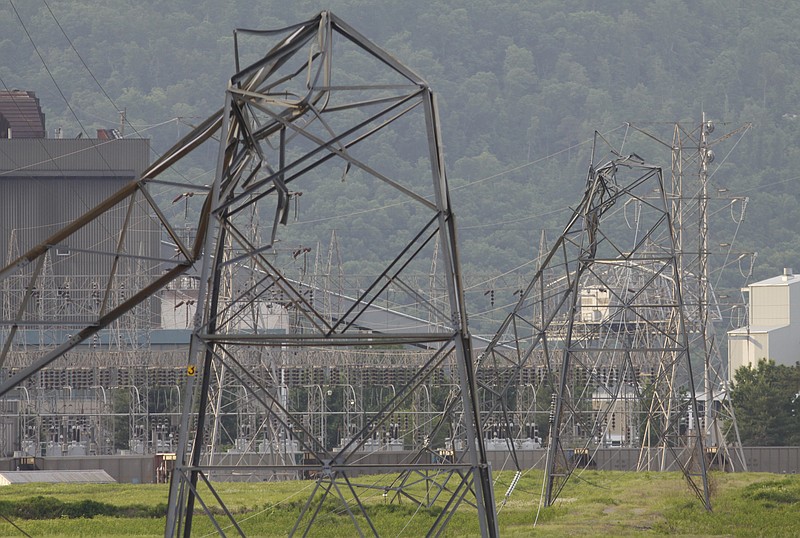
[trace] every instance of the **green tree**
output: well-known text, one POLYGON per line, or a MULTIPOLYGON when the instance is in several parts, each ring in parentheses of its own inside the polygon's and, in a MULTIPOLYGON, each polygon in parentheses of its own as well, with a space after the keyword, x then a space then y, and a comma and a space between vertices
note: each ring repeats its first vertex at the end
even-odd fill
POLYGON ((800 444, 800 396, 800 362, 793 366, 779 365, 770 360, 763 359, 754 367, 750 365, 741 367, 735 372, 731 395, 742 443, 753 446, 780 446, 800 444))

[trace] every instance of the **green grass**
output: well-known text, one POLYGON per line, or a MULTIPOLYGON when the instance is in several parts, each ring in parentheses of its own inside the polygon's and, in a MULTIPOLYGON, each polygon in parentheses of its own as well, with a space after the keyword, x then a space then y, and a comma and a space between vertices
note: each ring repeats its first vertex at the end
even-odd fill
MULTIPOLYGON (((538 508, 543 473, 535 471, 526 474, 498 513, 502 537, 613 536, 678 536, 787 537, 800 535, 800 475, 785 476, 759 473, 715 474, 710 475, 713 511, 708 513, 678 473, 587 471, 572 476, 553 507, 538 508)), ((154 517, 166 503, 168 491, 165 485, 60 485, 28 484, 0 488, 0 512, 31 536, 90 537, 117 536, 138 537, 163 535, 164 516, 154 517), (28 516, 37 517, 51 509, 61 516, 55 519, 28 519, 21 516, 25 509, 28 516), (76 517, 81 514, 116 514, 76 517)), ((214 485, 248 536, 287 536, 313 489, 313 481, 270 483, 219 483, 214 485)), ((389 503, 381 486, 390 485, 386 478, 355 479, 353 483, 378 487, 358 489, 373 523, 382 536, 423 536, 442 508, 418 509, 412 502, 389 503)), ((350 517, 334 493, 325 500, 310 536, 325 538, 348 537, 356 534, 350 517)), ((448 525, 444 535, 458 538, 479 535, 475 511, 463 505, 448 525)), ((192 536, 215 535, 213 525, 197 505, 192 536)), ((495 494, 500 502, 513 474, 508 472, 496 474, 495 494)), ((0 536, 23 536, 11 524, 0 518, 0 536)), ((414 487, 419 495, 435 495, 421 482, 414 487)), ((370 534, 364 518, 356 517, 366 535, 370 534)), ((211 501, 208 508, 218 515, 222 510, 211 501)), ((214 499, 201 491, 203 500, 214 499)), ((227 525, 224 517, 219 517, 220 524, 227 525)))

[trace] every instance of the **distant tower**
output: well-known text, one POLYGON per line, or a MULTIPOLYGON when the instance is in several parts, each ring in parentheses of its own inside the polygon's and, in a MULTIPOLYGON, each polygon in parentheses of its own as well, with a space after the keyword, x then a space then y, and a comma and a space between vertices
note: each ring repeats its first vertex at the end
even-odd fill
MULTIPOLYGON (((679 264, 683 285, 692 353, 703 360, 703 389, 700 397, 704 408, 698 419, 704 429, 708 451, 714 463, 730 470, 746 470, 746 462, 742 452, 734 412, 729 395, 727 365, 720 353, 715 322, 721 319, 718 299, 709 277, 711 269, 711 256, 714 252, 710 244, 709 203, 719 201, 731 205, 731 215, 735 215, 737 204, 740 208, 739 223, 743 220, 747 199, 742 197, 726 198, 727 189, 721 189, 712 196, 709 185, 712 174, 711 166, 715 159, 714 147, 733 136, 746 131, 751 125, 746 124, 727 133, 712 138, 716 124, 703 113, 699 124, 689 126, 675 123, 671 142, 672 162, 670 190, 668 196, 673 206, 679 264), (691 245, 697 233, 696 249, 691 245)), ((723 244, 728 250, 726 256, 730 255, 730 244, 723 244)))
POLYGON ((518 302, 480 358, 480 368, 496 374, 484 383, 483 412, 490 420, 508 424, 506 417, 517 396, 518 379, 533 367, 538 373, 532 386, 539 402, 535 407, 548 418, 538 421, 547 448, 545 504, 553 504, 574 469, 590 465, 598 448, 618 446, 645 447, 653 444, 666 467, 680 469, 706 507, 710 505, 702 431, 687 424, 699 412, 691 362, 674 231, 660 168, 647 164, 638 155, 622 156, 611 147, 607 153, 596 143, 583 197, 518 302))

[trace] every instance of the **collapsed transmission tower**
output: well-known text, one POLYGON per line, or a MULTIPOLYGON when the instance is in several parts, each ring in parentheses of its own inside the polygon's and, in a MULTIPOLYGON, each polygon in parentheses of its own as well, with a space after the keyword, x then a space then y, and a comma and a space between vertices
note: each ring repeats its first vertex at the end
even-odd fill
MULTIPOLYGON (((607 447, 631 447, 640 449, 640 461, 649 467, 680 469, 707 509, 710 505, 702 431, 695 422, 699 410, 690 354, 672 219, 660 168, 648 164, 635 154, 624 157, 611 149, 600 159, 597 135, 584 196, 533 278, 479 360, 479 368, 492 372, 480 386, 483 418, 488 423, 502 423, 510 433, 518 431, 528 418, 512 416, 514 408, 548 412, 548 432, 543 438, 547 451, 544 504, 552 505, 575 468, 591 465, 596 449, 607 447), (534 401, 521 406, 516 400, 525 397, 519 377, 532 368, 541 375, 529 380, 534 401)), ((515 443, 509 442, 509 450, 515 453, 515 443)))
MULTIPOLYGON (((278 474, 291 470, 317 480, 290 534, 307 532, 315 525, 322 508, 330 503, 348 515, 356 534, 389 532, 378 528, 364 501, 380 490, 428 506, 430 488, 437 489, 443 510, 429 532, 439 533, 464 502, 477 506, 482 535, 496 535, 492 486, 480 433, 470 339, 466 322, 455 233, 443 163, 435 101, 427 83, 332 14, 323 13, 317 18, 278 32, 237 31, 237 36, 278 37, 266 55, 238 71, 231 79, 226 96, 217 173, 209 202, 197 320, 190 350, 190 363, 200 375, 191 377, 186 394, 196 394, 197 401, 185 399, 176 467, 171 487, 166 535, 190 534, 197 505, 214 520, 199 486, 204 485, 208 499, 220 501, 207 475, 221 467, 204 457, 204 446, 210 423, 206 414, 211 386, 228 375, 261 405, 265 420, 292 443, 288 453, 276 442, 270 458, 257 464, 278 474), (398 251, 383 263, 383 270, 346 309, 326 317, 321 298, 312 296, 282 265, 286 262, 274 248, 281 235, 279 227, 288 222, 288 207, 294 191, 314 181, 334 181, 352 169, 372 191, 396 193, 412 206, 405 227, 393 230, 398 251), (355 389, 344 392, 346 414, 360 414, 356 423, 349 420, 335 447, 309 428, 309 410, 293 409, 274 374, 296 350, 311 348, 369 349, 393 346, 414 346, 429 352, 417 374, 376 409, 358 408, 355 389), (430 440, 420 439, 416 453, 396 464, 363 464, 370 445, 392 421, 393 415, 411 404, 422 382, 444 364, 449 364, 463 396, 456 406, 464 416, 464 457, 445 465, 431 465, 430 440), (422 326, 393 328, 382 334, 365 330, 373 305, 382 303, 390 291, 418 302, 427 300, 406 284, 406 276, 429 266, 437 239, 444 254, 439 269, 448 286, 448 304, 429 305, 439 323, 437 332, 422 326), (386 143, 398 125, 425 133, 422 140, 405 140, 403 150, 416 153, 426 169, 404 177, 372 158, 373 139, 386 143), (251 312, 265 299, 282 303, 298 320, 285 331, 268 331, 251 312), (260 229, 247 225, 250 213, 274 212, 274 220, 260 229), (380 471, 392 475, 385 484, 356 480, 360 473, 380 471), (364 63, 374 70, 355 84, 351 70, 364 63), (193 438, 189 438, 190 418, 195 405, 199 410, 193 438), (231 294, 223 293, 222 271, 230 271, 231 294), (296 445, 302 453, 302 463, 295 462, 296 445)), ((292 225, 295 234, 313 234, 314 226, 292 225)), ((225 510, 229 523, 244 533, 229 510, 225 510)))
MULTIPOLYGON (((237 520, 209 479, 215 473, 248 473, 266 480, 310 477, 314 485, 290 533, 307 534, 329 509, 348 515, 355 535, 392 533, 380 527, 368 510, 369 499, 412 502, 435 510, 427 534, 439 535, 462 506, 477 509, 482 536, 498 535, 491 477, 484 450, 454 222, 445 174, 435 97, 424 80, 331 13, 323 12, 315 18, 284 29, 271 31, 238 30, 234 35, 237 68, 227 87, 224 107, 193 130, 133 182, 2 269, 0 277, 22 280, 8 306, 0 368, 25 327, 64 324, 64 320, 41 318, 33 304, 50 251, 91 231, 101 237, 86 248, 72 248, 72 257, 101 261, 106 273, 58 345, 42 350, 0 384, 0 397, 57 359, 70 360, 80 343, 105 330, 171 283, 184 279, 194 282, 191 299, 197 305, 183 388, 182 410, 165 536, 192 535, 197 511, 209 516, 203 528, 247 534, 246 523, 237 520), (308 249, 281 248, 291 242, 319 243, 319 228, 312 222, 289 222, 290 208, 300 194, 328 196, 333 208, 341 182, 360 184, 360 196, 345 199, 349 216, 368 214, 392 225, 392 237, 383 237, 370 262, 379 274, 353 297, 332 299, 302 280, 306 270, 296 270, 308 249), (321 373, 341 349, 356 357, 396 356, 398 348, 416 349, 413 374, 367 407, 349 379, 311 379, 304 398, 287 386, 287 366, 316 360, 313 371, 321 373), (230 407, 249 417, 240 428, 257 430, 261 449, 233 461, 214 453, 217 438, 229 425, 220 423, 230 407), (202 146, 212 146, 216 134, 219 141, 215 180, 208 186, 186 178, 172 166, 202 146), (125 239, 141 217, 174 245, 174 252, 161 256, 131 251, 125 239), (402 433, 397 417, 412 416, 412 424, 428 417, 415 411, 433 402, 426 383, 435 374, 440 384, 456 387, 432 422, 402 433), (447 282, 447 297, 435 299, 412 283, 424 278, 447 282), (186 202, 185 216, 198 216, 193 238, 183 233, 172 203, 186 202), (400 170, 377 158, 393 147, 414 169, 400 170), (447 438, 454 448, 449 458, 439 460, 432 443, 447 438), (134 288, 116 294, 121 274, 141 274, 134 288), (399 315, 390 320, 389 302, 410 307, 417 315, 399 315), (395 445, 407 450, 387 462, 379 456, 395 445), (382 472, 384 479, 360 478, 382 472), (336 420, 329 413, 338 405, 336 420)), ((349 218, 349 225, 362 233, 368 220, 349 218)), ((242 439, 252 445, 258 438, 243 430, 242 439)))

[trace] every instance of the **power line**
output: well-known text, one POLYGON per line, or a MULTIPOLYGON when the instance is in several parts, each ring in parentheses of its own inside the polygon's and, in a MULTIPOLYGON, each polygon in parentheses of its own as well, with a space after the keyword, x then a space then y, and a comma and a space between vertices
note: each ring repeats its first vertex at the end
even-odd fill
MULTIPOLYGON (((574 149, 592 142, 592 139, 588 139, 539 158, 506 170, 490 176, 475 180, 460 186, 450 188, 450 192, 457 190, 499 177, 506 174, 517 171, 541 162, 555 157, 563 153, 569 152, 574 149)), ((624 124, 605 132, 603 135, 607 135, 616 131, 625 126, 624 124)))
POLYGON ((12 0, 9 0, 9 2, 23 30, 31 43, 34 50, 42 63, 45 70, 71 113, 80 126, 82 132, 88 136, 89 134, 73 109, 65 95, 48 66, 44 58, 32 37, 12 0))
MULTIPOLYGON (((125 112, 117 106, 114 101, 106 91, 103 86, 95 76, 74 45, 50 7, 46 0, 42 0, 44 4, 57 26, 84 67, 96 84, 102 93, 112 105, 116 111, 122 115, 124 121, 126 121, 125 112)), ((141 135, 137 130, 129 121, 128 124, 141 139, 141 135)), ((151 149, 156 155, 160 157, 160 155, 151 148, 151 149)))

